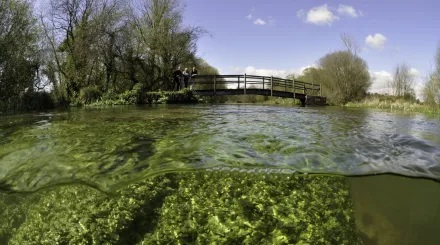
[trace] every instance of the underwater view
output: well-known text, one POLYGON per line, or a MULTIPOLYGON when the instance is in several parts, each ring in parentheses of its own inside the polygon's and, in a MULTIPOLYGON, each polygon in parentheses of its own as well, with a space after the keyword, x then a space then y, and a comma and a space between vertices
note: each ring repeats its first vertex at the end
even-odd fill
POLYGON ((159 106, 129 106, 59 110, 43 113, 32 113, 0 117, 0 244, 373 244, 440 244, 440 237, 436 233, 440 223, 440 119, 420 114, 393 113, 374 109, 322 108, 302 108, 256 105, 163 105, 159 106))

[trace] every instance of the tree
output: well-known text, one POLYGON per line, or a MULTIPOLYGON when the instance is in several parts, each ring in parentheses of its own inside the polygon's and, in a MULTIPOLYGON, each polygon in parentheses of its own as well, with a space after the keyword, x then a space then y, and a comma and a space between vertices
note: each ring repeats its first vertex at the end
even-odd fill
POLYGON ((360 49, 359 45, 354 38, 350 35, 346 33, 344 33, 340 35, 342 41, 344 45, 347 49, 348 51, 354 55, 356 55, 359 53, 360 49))
POLYGON ((440 105, 440 42, 439 42, 436 53, 435 60, 435 70, 429 76, 429 78, 423 90, 423 95, 425 103, 431 105, 440 105))
POLYGON ((394 96, 399 96, 409 98, 415 98, 414 87, 413 89, 414 76, 411 72, 409 65, 405 63, 400 63, 402 64, 397 65, 395 69, 394 70, 394 75, 390 85, 392 89, 392 92, 394 96))
POLYGON ((335 51, 337 52, 330 53, 319 60, 319 75, 314 76, 319 77, 320 83, 324 86, 324 91, 331 102, 337 104, 344 104, 350 101, 362 99, 366 94, 372 83, 368 68, 366 61, 350 51, 335 51))
POLYGON ((116 64, 116 41, 121 33, 125 23, 123 19, 125 15, 122 6, 123 2, 119 0, 50 0, 48 4, 48 11, 45 16, 41 17, 45 32, 47 41, 52 54, 52 59, 47 66, 46 75, 52 80, 54 89, 59 97, 66 97, 66 101, 76 100, 81 94, 89 94, 80 91, 84 89, 90 89, 94 90, 98 93, 109 88, 111 81, 115 82, 117 74, 116 64))
POLYGON ((368 90, 371 86, 372 83, 370 75, 368 71, 368 66, 365 60, 358 56, 359 47, 355 40, 347 34, 342 34, 341 38, 347 50, 343 51, 338 51, 330 53, 321 58, 318 63, 318 67, 314 67, 304 70, 303 74, 295 79, 298 80, 310 83, 321 84, 324 96, 326 96, 329 102, 333 104, 344 104, 351 101, 361 99, 366 96, 368 90))
POLYGON ((147 85, 147 89, 155 89, 162 87, 169 89, 173 87, 172 74, 173 70, 178 66, 188 62, 194 63, 197 49, 196 42, 202 35, 206 33, 204 29, 200 27, 187 27, 183 26, 183 10, 180 6, 178 0, 143 0, 141 9, 139 13, 134 10, 134 34, 143 54, 141 58, 145 72, 148 76, 147 85))
POLYGON ((17 98, 25 92, 33 91, 40 65, 38 44, 39 40, 39 35, 37 22, 32 13, 32 8, 30 2, 23 0, 1 0, 0 3, 0 101, 8 102, 13 98, 17 98))

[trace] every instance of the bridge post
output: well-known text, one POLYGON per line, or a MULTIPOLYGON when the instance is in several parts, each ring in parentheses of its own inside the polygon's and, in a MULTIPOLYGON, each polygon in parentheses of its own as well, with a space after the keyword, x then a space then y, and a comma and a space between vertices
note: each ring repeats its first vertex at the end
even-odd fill
POLYGON ((265 86, 265 77, 263 75, 263 85, 262 89, 264 90, 265 86))
POLYGON ((240 89, 240 75, 238 75, 238 88, 236 89, 240 89))
POLYGON ((312 83, 312 93, 314 96, 314 92, 315 88, 314 90, 315 85, 316 84, 312 83))
POLYGON ((319 84, 319 96, 322 96, 322 84, 319 84))
POLYGON ((295 89, 295 78, 292 78, 293 86, 293 98, 295 99, 296 98, 295 89))
POLYGON ((214 94, 216 94, 216 74, 214 74, 214 94))
POLYGON ((246 96, 246 91, 247 77, 245 72, 244 77, 244 93, 246 96))
POLYGON ((273 95, 273 76, 271 76, 271 82, 270 80, 271 84, 271 98, 273 95))

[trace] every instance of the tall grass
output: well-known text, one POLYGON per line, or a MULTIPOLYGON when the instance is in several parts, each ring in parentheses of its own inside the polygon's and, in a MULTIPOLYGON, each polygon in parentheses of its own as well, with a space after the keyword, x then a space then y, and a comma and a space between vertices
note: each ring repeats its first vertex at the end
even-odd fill
POLYGON ((361 108, 375 108, 393 110, 399 111, 414 112, 430 113, 435 114, 440 114, 440 107, 431 106, 423 104, 418 101, 405 99, 401 97, 389 96, 384 95, 380 96, 374 95, 376 96, 369 96, 363 100, 358 102, 350 102, 345 105, 346 107, 361 108))

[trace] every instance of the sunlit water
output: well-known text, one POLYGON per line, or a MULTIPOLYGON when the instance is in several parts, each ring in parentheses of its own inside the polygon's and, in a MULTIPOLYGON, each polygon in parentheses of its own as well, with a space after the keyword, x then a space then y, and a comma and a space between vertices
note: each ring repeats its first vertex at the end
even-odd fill
POLYGON ((11 196, 68 184, 84 184, 107 193, 114 193, 138 182, 164 173, 200 170, 221 174, 231 173, 256 175, 302 176, 306 173, 330 176, 367 176, 390 173, 397 176, 351 177, 338 187, 346 186, 349 191, 359 235, 364 244, 418 244, 440 244, 432 227, 440 225, 440 199, 431 197, 440 197, 440 153, 440 120, 419 114, 403 115, 383 111, 333 108, 296 108, 244 105, 121 107, 101 109, 74 109, 66 111, 0 117, 0 190, 11 196), (421 178, 425 180, 410 179, 403 176, 421 178))

